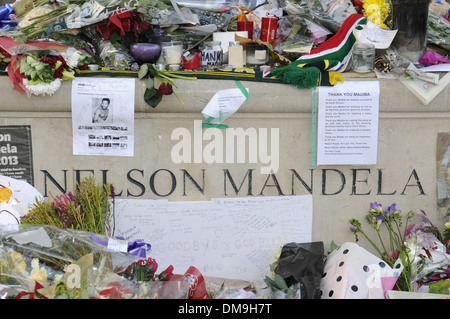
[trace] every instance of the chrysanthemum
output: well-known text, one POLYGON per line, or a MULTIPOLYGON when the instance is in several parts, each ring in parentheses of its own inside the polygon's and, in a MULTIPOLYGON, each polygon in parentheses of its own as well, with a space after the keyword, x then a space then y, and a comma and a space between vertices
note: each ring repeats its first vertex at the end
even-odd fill
POLYGON ((28 94, 39 95, 51 95, 57 91, 61 86, 62 79, 56 79, 50 83, 46 83, 42 82, 36 84, 30 85, 28 85, 29 80, 25 79, 24 78, 23 82, 28 92, 28 94))

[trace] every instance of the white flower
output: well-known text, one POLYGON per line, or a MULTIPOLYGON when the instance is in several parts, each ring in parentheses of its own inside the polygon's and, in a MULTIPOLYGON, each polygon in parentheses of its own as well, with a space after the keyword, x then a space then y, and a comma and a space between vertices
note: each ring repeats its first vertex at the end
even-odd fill
POLYGON ((86 62, 83 60, 87 60, 89 58, 89 54, 85 52, 74 47, 69 47, 65 52, 61 52, 60 54, 64 59, 69 67, 73 69, 80 65, 80 64, 84 64, 86 62))
POLYGON ((28 85, 29 80, 25 79, 24 78, 23 82, 27 90, 28 94, 41 95, 51 95, 57 91, 61 86, 61 84, 62 80, 58 78, 59 79, 56 79, 50 83, 46 83, 42 82, 36 84, 30 85, 28 85))
POLYGON ((70 68, 74 68, 78 66, 78 64, 82 57, 80 53, 77 49, 73 47, 69 47, 65 52, 61 52, 60 55, 63 57, 67 64, 70 68))
POLYGON ((47 281, 47 276, 46 271, 44 267, 39 267, 39 259, 37 258, 33 258, 31 264, 32 269, 30 273, 30 279, 36 281, 40 283, 47 281))

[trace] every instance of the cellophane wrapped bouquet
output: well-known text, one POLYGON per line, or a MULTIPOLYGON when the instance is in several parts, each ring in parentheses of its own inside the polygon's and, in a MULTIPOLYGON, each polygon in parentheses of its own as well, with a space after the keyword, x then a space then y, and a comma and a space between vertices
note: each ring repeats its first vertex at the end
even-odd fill
POLYGON ((172 274, 172 266, 158 275, 156 261, 151 258, 143 258, 130 253, 112 249, 107 245, 101 244, 109 240, 106 236, 89 232, 69 229, 62 229, 52 225, 28 225, 22 224, 15 231, 0 229, 0 299, 92 299, 96 298, 109 299, 185 298, 189 291, 189 281, 182 275, 176 280, 166 282, 172 274))
POLYGON ((403 264, 403 269, 397 281, 395 289, 403 291, 418 292, 434 291, 437 286, 446 286, 444 294, 450 294, 450 255, 449 242, 445 240, 445 231, 443 236, 437 227, 433 225, 424 210, 411 211, 403 215, 394 203, 385 210, 380 203, 371 203, 371 208, 365 220, 371 225, 376 232, 378 240, 371 240, 359 221, 355 219, 350 219, 351 230, 355 235, 358 242, 358 234, 362 234, 379 254, 380 258, 392 267, 399 261, 403 264))

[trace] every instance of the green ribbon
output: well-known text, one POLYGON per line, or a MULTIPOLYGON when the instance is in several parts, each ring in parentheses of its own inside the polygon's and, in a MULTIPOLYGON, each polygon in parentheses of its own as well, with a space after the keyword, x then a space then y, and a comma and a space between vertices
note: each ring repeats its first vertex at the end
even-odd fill
POLYGON ((249 99, 249 94, 245 87, 242 84, 239 80, 235 80, 235 82, 237 86, 241 91, 244 95, 246 98, 248 102, 249 99))
POLYGON ((312 121, 311 142, 311 165, 313 168, 316 164, 316 160, 317 134, 317 92, 316 87, 312 87, 312 121))
MULTIPOLYGON (((228 127, 228 126, 223 124, 219 124, 209 123, 216 118, 212 117, 214 116, 209 116, 211 117, 206 118, 204 123, 202 123, 202 128, 210 128, 227 129, 228 127)), ((219 112, 219 120, 222 121, 223 115, 223 114, 220 110, 219 112)))

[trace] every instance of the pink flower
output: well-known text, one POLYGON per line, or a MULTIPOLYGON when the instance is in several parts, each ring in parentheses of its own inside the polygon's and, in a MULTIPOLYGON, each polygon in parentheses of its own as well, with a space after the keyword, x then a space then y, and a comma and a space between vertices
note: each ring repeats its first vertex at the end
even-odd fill
POLYGON ((69 192, 55 198, 52 204, 57 210, 62 210, 67 209, 67 205, 68 207, 73 201, 77 207, 77 203, 78 204, 74 195, 70 192, 69 192))

